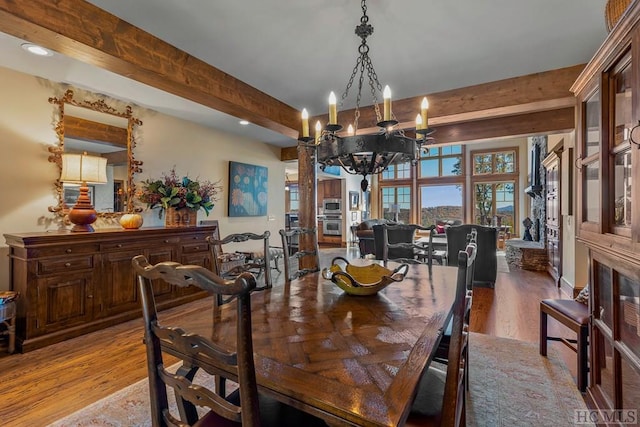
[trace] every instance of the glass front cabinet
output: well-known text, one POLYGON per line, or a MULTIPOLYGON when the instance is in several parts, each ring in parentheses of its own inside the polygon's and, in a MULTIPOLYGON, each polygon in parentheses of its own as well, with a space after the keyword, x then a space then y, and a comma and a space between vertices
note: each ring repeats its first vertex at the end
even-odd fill
POLYGON ((640 395, 640 192, 632 184, 640 182, 640 168, 634 166, 640 163, 640 2, 633 2, 630 9, 615 27, 574 84, 572 90, 577 97, 576 112, 576 214, 578 239, 589 248, 590 273, 589 277, 591 322, 589 396, 599 409, 639 409, 640 395))

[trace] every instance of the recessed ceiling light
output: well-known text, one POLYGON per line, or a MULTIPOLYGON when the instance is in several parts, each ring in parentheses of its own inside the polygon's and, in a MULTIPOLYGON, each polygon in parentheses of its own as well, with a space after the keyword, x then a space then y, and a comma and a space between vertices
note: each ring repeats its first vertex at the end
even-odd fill
POLYGON ((30 43, 23 43, 21 46, 22 48, 31 53, 40 56, 52 56, 53 52, 52 51, 40 46, 30 43))
POLYGON ((239 123, 241 125, 249 125, 249 121, 245 120, 240 120, 239 123))

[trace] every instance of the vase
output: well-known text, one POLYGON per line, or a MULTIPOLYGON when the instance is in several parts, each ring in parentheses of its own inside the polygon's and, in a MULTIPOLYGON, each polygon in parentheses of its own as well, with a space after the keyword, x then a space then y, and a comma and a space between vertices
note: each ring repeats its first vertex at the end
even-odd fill
POLYGON ((197 211, 189 209, 178 209, 171 207, 166 209, 165 216, 165 227, 195 227, 197 219, 197 211))

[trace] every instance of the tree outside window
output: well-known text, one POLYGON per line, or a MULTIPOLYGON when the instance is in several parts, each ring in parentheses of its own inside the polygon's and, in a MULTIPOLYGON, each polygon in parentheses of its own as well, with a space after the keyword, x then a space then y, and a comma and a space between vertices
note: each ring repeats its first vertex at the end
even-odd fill
POLYGON ((500 182, 498 183, 476 183, 474 186, 475 202, 474 209, 474 218, 476 224, 485 225, 499 225, 494 222, 494 216, 500 225, 513 227, 515 218, 515 182, 500 182))
POLYGON ((474 211, 474 223, 482 225, 499 225, 512 227, 512 232, 516 218, 517 148, 506 149, 487 152, 472 152, 472 169, 473 173, 472 180, 474 211))

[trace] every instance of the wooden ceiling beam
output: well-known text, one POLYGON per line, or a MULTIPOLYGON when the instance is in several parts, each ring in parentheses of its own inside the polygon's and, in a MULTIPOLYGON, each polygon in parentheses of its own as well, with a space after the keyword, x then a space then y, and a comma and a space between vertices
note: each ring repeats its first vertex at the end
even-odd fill
MULTIPOLYGON (((442 118, 448 124, 448 120, 465 121, 486 118, 495 113, 503 116, 521 114, 522 105, 530 111, 561 108, 565 105, 555 106, 547 105, 554 102, 565 103, 574 97, 570 88, 586 64, 573 66, 456 89, 393 101, 392 106, 393 112, 400 123, 411 123, 411 127, 415 127, 415 117, 419 112, 422 98, 427 95, 429 102, 429 125, 442 118)), ((373 108, 366 106, 360 108, 359 128, 375 126, 376 118, 373 108)), ((345 126, 353 120, 355 109, 338 111, 338 121, 345 126)), ((310 119, 312 126, 319 120, 324 125, 327 121, 327 114, 315 116, 310 119)))
POLYGON ((67 56, 99 67, 233 116, 237 117, 292 138, 297 138, 301 123, 299 111, 179 49, 83 0, 0 0, 0 31, 51 49, 67 56))
MULTIPOLYGON (((550 133, 567 132, 573 129, 575 125, 575 119, 574 108, 572 106, 559 109, 526 113, 515 115, 491 118, 466 122, 451 123, 433 126, 437 132, 433 135, 437 144, 465 142, 510 137, 532 136, 544 133, 550 133)), ((281 161, 297 160, 297 146, 282 148, 281 153, 281 161)), ((406 136, 415 137, 414 131, 409 131, 406 136)))
POLYGON ((475 141, 511 137, 532 136, 547 133, 569 132, 575 127, 575 115, 573 106, 561 109, 505 117, 501 117, 469 122, 444 125, 435 127, 436 131, 434 135, 437 144, 475 141))

